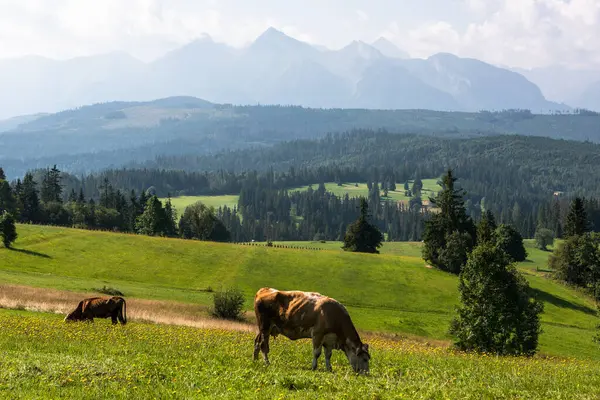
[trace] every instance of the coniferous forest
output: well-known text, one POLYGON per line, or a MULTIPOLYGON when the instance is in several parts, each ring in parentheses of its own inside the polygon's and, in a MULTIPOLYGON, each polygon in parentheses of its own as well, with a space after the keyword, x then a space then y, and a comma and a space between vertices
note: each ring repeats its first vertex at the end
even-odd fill
POLYGON ((210 156, 162 156, 147 164, 108 170, 94 174, 75 176, 51 167, 30 171, 21 178, 8 182, 4 175, 0 193, 0 211, 6 210, 12 213, 17 221, 172 236, 181 235, 177 227, 179 218, 168 202, 160 203, 159 196, 239 194, 238 207, 221 207, 211 212, 228 230, 227 240, 238 242, 254 240, 342 240, 347 228, 360 214, 360 198, 339 196, 325 190, 325 182, 344 184, 367 183, 369 187, 368 203, 372 221, 384 234, 387 241, 413 241, 422 239, 424 224, 436 211, 422 205, 429 200, 418 192, 412 193, 414 181, 426 178, 438 178, 448 169, 453 170, 459 188, 464 191, 465 209, 468 216, 478 222, 483 212, 491 212, 500 224, 511 224, 524 238, 533 238, 542 228, 551 231, 553 237, 562 237, 571 197, 578 196, 583 199, 592 230, 600 230, 600 179, 594 171, 600 160, 600 146, 595 144, 521 136, 500 136, 464 139, 444 139, 420 135, 403 135, 380 131, 363 130, 329 135, 323 139, 283 142, 272 147, 225 152, 210 156), (141 217, 150 205, 160 222, 150 229, 139 227, 141 217), (387 191, 402 190, 410 182, 410 202, 388 201, 387 191), (312 185, 305 191, 289 190, 304 185, 312 185))

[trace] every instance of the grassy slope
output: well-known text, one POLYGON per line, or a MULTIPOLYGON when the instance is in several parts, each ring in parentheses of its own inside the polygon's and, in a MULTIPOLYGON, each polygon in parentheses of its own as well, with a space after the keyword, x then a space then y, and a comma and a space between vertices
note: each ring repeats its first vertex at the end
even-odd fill
POLYGON ((341 352, 335 351, 332 358, 334 373, 324 372, 322 356, 318 372, 310 371, 311 349, 309 341, 276 340, 271 347, 271 367, 264 368, 262 361, 252 362, 253 334, 138 323, 114 327, 102 319, 93 324, 64 324, 59 315, 0 310, 0 397, 14 399, 47 398, 90 399, 123 398, 149 399, 160 398, 186 399, 191 398, 299 398, 365 399, 370 398, 484 399, 516 398, 539 399, 557 398, 570 399, 597 398, 600 394, 600 378, 597 361, 584 361, 535 358, 504 358, 455 354, 446 349, 408 341, 394 342, 369 337, 372 358, 370 377, 354 376, 341 352))
MULTIPOLYGON (((352 183, 346 183, 340 186, 333 182, 325 183, 326 190, 333 193, 338 196, 344 196, 348 193, 350 197, 360 197, 358 196, 368 197, 368 188, 366 183, 359 183, 357 187, 352 183)), ((437 179, 423 179, 422 201, 427 201, 430 196, 434 196, 440 188, 437 184, 437 179)), ((387 200, 408 202, 411 198, 404 195, 404 183, 397 183, 397 191, 390 191, 387 198, 382 198, 387 200)), ((304 186, 290 189, 290 191, 303 191, 307 190, 309 186, 304 186)), ((318 183, 311 186, 315 191, 318 187, 318 183)), ((412 190, 412 180, 409 184, 412 190)))
MULTIPOLYGON (((239 195, 222 195, 220 196, 187 196, 173 197, 171 200, 172 204, 175 208, 179 216, 181 216, 185 210, 186 207, 199 201, 200 201, 206 205, 214 207, 217 209, 221 206, 225 205, 231 208, 237 207, 239 195)), ((164 203, 166 200, 166 198, 159 199, 164 203)))
MULTIPOLYGON (((186 207, 198 201, 200 201, 207 205, 217 208, 225 205, 231 208, 238 205, 239 195, 221 195, 219 196, 187 196, 173 197, 171 200, 179 215, 183 213, 186 207)), ((357 186, 349 183, 339 186, 334 182, 325 183, 327 191, 331 192, 338 196, 344 196, 347 192, 351 197, 368 196, 368 189, 367 184, 361 183, 357 186)), ((423 179, 422 201, 428 202, 429 195, 433 197, 440 188, 437 184, 437 179, 423 179)), ((405 196, 403 187, 404 183, 398 183, 396 191, 389 192, 387 198, 382 198, 387 200, 408 202, 410 197, 405 196)), ((291 188, 290 191, 302 191, 307 190, 309 186, 302 186, 304 187, 291 188)), ((316 190, 318 183, 311 186, 316 190)), ((409 181, 410 186, 412 189, 412 181, 409 181)), ((166 198, 159 199, 164 202, 166 198)))
MULTIPOLYGON (((358 327, 363 330, 405 333, 439 339, 447 339, 447 328, 458 300, 456 277, 436 270, 424 268, 424 262, 417 256, 415 244, 386 244, 382 255, 351 254, 336 250, 310 251, 228 245, 48 227, 20 226, 16 251, 0 250, 0 282, 83 291, 104 285, 115 286, 129 296, 156 299, 169 299, 200 304, 210 304, 211 296, 202 289, 235 285, 245 291, 250 309, 252 296, 259 287, 268 286, 279 288, 318 291, 336 298, 347 305, 358 327), (398 256, 404 247, 408 250, 406 256, 398 256)), ((533 261, 521 267, 546 305, 543 321, 544 332, 540 339, 542 351, 550 354, 600 358, 600 351, 592 341, 597 318, 591 301, 574 291, 539 276, 533 261)), ((533 259, 542 257, 532 252, 533 259)))

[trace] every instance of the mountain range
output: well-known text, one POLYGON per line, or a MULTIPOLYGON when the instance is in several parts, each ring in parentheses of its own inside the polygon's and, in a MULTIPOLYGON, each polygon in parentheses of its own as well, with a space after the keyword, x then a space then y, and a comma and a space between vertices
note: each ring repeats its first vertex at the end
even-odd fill
MULTIPOLYGON (((524 72, 502 68, 473 59, 462 58, 444 52, 425 59, 412 59, 388 40, 381 38, 372 43, 355 41, 339 50, 328 50, 295 39, 273 28, 269 28, 247 47, 238 49, 214 41, 208 36, 204 36, 149 63, 145 63, 125 53, 113 53, 58 61, 35 56, 0 61, 0 119, 26 114, 55 112, 88 104, 112 101, 144 101, 173 96, 193 96, 219 103, 299 105, 320 108, 416 109, 464 111, 515 109, 529 109, 536 113, 571 109, 563 103, 547 100, 538 86, 524 72)), ((600 98, 594 90, 586 95, 586 103, 600 107, 600 98)))

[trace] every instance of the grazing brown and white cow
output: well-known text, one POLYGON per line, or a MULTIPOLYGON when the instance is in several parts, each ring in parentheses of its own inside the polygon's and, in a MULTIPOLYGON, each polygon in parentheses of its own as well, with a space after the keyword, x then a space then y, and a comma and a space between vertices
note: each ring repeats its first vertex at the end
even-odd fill
POLYGON ((270 288, 262 288, 256 293, 254 305, 259 331, 255 339, 254 360, 258 359, 258 352, 262 351, 265 363, 269 365, 269 336, 275 337, 280 334, 285 336, 292 340, 312 338, 313 352, 312 370, 317 369, 317 361, 324 347, 326 370, 331 371, 331 357, 333 348, 343 351, 346 355, 350 364, 355 372, 368 373, 370 357, 367 344, 363 344, 352 322, 349 314, 344 306, 334 299, 314 292, 292 291, 281 291, 270 288))
POLYGON ((124 325, 127 323, 126 316, 126 303, 124 298, 120 297, 94 297, 82 300, 75 309, 66 316, 64 320, 67 321, 83 321, 88 320, 92 322, 94 318, 111 318, 113 324, 117 324, 117 320, 124 325))

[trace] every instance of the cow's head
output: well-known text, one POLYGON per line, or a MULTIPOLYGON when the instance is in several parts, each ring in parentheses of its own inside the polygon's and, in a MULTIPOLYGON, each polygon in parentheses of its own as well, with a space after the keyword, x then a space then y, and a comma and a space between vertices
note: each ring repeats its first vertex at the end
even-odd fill
POLYGON ((351 365, 355 373, 369 373, 369 359, 370 361, 369 346, 366 344, 362 344, 354 349, 347 347, 346 350, 346 354, 351 365))
POLYGON ((78 307, 67 315, 64 320, 65 322, 74 321, 78 321, 82 320, 83 315, 81 310, 82 309, 78 307))

